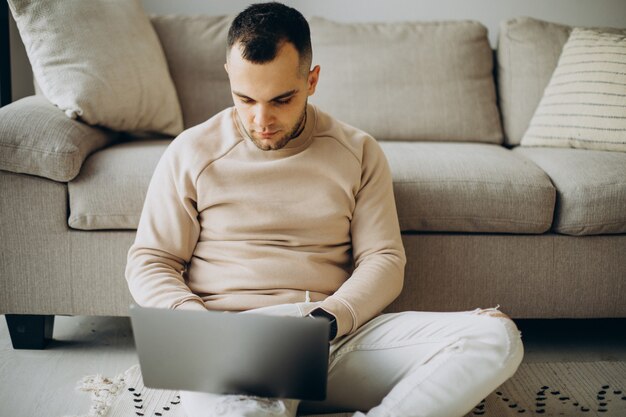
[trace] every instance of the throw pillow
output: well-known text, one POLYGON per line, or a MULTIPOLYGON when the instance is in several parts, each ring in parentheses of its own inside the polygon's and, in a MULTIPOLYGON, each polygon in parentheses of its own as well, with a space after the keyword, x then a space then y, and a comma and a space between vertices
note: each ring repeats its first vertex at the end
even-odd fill
POLYGON ((626 31, 619 33, 612 33, 590 29, 574 28, 564 47, 557 66, 526 132, 520 144, 524 146, 545 146, 578 148, 613 151, 626 151, 626 31))
POLYGON ((102 126, 119 131, 161 133, 174 136, 182 131, 182 115, 175 88, 170 76, 162 48, 148 17, 137 0, 45 0, 9 0, 9 4, 25 46, 37 82, 46 98, 72 118, 78 118, 89 124, 102 126))

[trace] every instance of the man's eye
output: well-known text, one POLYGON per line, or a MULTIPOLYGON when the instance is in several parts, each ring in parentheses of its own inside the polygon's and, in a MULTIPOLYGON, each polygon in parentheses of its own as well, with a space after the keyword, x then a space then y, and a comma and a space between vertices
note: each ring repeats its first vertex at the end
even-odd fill
POLYGON ((278 100, 276 102, 277 105, 285 105, 290 103, 292 99, 291 96, 290 98, 278 100))
POLYGON ((253 100, 248 98, 240 98, 240 101, 245 104, 252 104, 253 102, 253 100))

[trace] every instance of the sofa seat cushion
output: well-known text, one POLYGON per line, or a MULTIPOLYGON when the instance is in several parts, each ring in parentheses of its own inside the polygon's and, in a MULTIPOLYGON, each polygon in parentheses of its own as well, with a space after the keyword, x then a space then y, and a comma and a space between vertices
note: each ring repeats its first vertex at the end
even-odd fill
POLYGON ((619 233, 626 233, 626 153, 575 149, 517 147, 513 152, 530 159, 548 174, 557 190, 557 198, 553 230, 558 233, 573 235, 589 235, 619 233))
POLYGON ((128 229, 136 229, 138 224, 149 182, 160 158, 171 140, 142 140, 111 146, 93 154, 86 160, 79 175, 68 184, 70 211, 68 223, 71 228, 83 230, 128 229))
POLYGON ((546 174, 530 161, 500 146, 487 144, 454 143, 404 142, 380 142, 389 162, 393 177, 395 195, 401 229, 406 231, 467 232, 500 233, 542 233, 550 229, 555 201, 555 190, 546 174))
MULTIPOLYGON (((554 209, 555 191, 548 177, 529 160, 500 146, 484 144, 413 142, 380 142, 391 165, 400 224, 403 231, 474 232, 501 233, 542 233, 550 228, 554 209)), ((97 152, 87 159, 78 177, 69 184, 70 213, 69 227, 82 230, 136 229, 151 176, 161 156, 170 140, 147 140, 116 145, 97 152)))

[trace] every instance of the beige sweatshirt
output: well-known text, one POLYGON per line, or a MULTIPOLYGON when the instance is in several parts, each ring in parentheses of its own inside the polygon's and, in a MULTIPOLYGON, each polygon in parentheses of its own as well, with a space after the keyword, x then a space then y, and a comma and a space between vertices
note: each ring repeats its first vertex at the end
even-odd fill
POLYGON ((135 241, 129 251, 126 275, 131 293, 138 305, 166 308, 189 308, 238 311, 285 303, 304 302, 309 294, 311 301, 323 301, 320 307, 337 317, 338 337, 350 333, 379 313, 398 296, 402 288, 405 260, 396 211, 390 172, 384 154, 374 139, 361 131, 337 121, 309 104, 305 130, 279 151, 261 151, 239 129, 234 108, 227 109, 203 123, 185 131, 170 144, 158 164, 148 190, 135 241))

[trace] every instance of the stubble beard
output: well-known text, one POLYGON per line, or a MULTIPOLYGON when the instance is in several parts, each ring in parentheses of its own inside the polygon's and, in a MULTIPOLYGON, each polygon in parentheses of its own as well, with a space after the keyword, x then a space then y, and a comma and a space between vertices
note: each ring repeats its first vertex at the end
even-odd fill
POLYGON ((282 149, 290 141, 294 138, 301 134, 304 129, 304 126, 306 122, 306 116, 307 104, 306 102, 300 117, 293 127, 284 135, 278 140, 274 142, 270 143, 265 143, 261 140, 255 137, 244 127, 244 129, 247 135, 256 146, 263 151, 278 150, 282 149))

